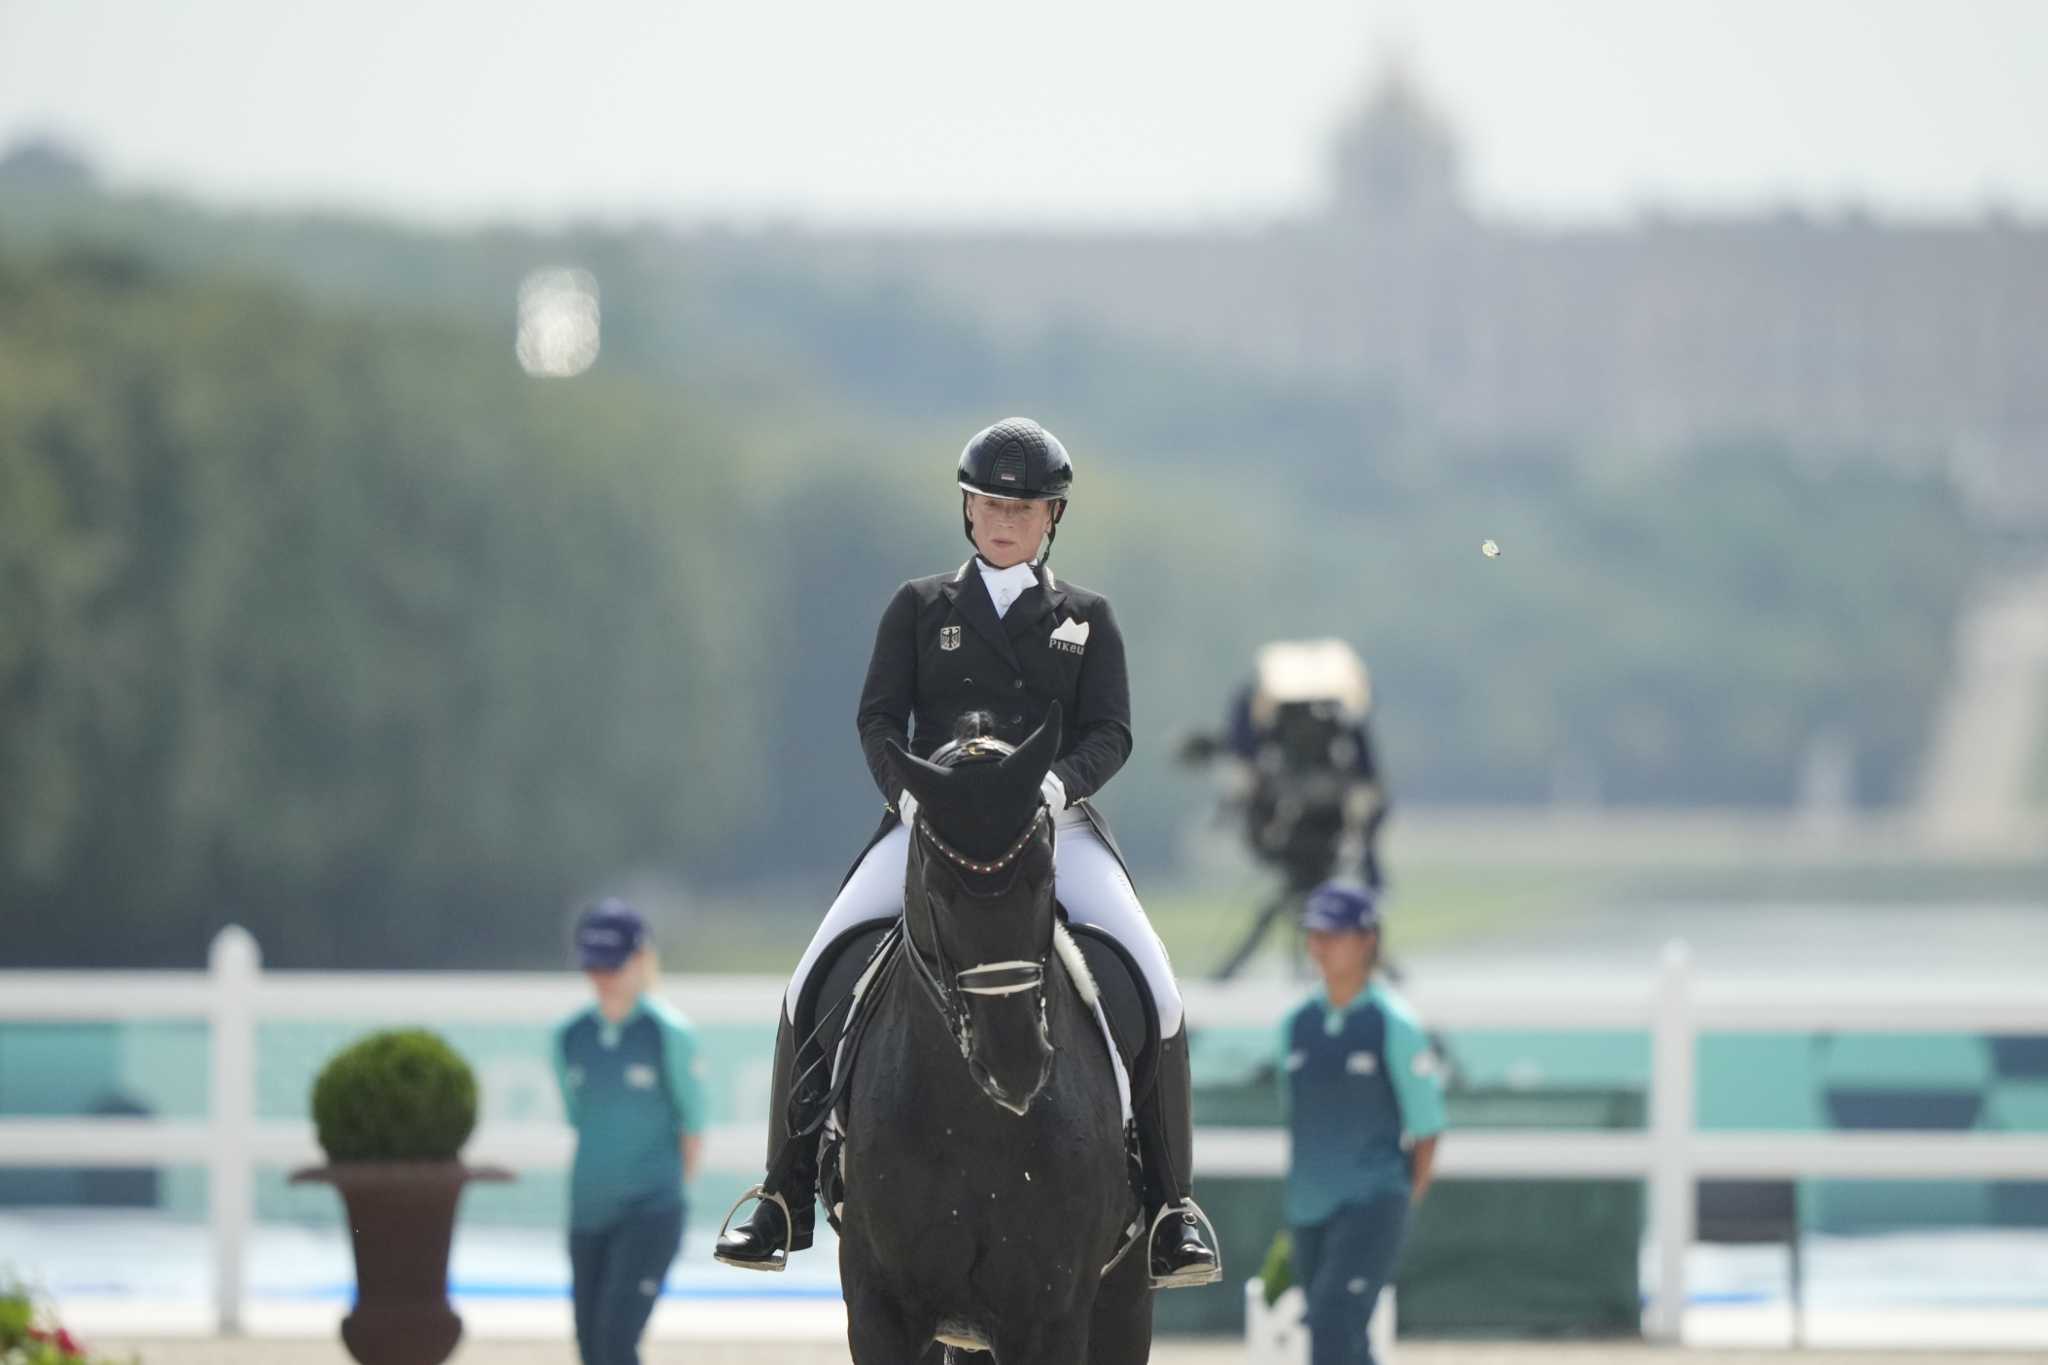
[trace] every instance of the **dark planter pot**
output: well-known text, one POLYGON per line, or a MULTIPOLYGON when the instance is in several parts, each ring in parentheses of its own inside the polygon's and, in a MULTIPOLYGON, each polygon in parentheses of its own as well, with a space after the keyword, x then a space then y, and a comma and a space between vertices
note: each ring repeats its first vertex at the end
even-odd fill
POLYGON ((462 1334, 462 1323, 447 1299, 447 1275, 455 1213, 463 1187, 473 1181, 507 1181, 513 1176, 502 1169, 467 1167, 458 1161, 342 1163, 293 1172, 292 1183, 328 1183, 340 1192, 351 1231, 357 1283, 356 1305, 342 1323, 341 1336, 350 1355, 361 1365, 441 1365, 453 1352, 462 1334))

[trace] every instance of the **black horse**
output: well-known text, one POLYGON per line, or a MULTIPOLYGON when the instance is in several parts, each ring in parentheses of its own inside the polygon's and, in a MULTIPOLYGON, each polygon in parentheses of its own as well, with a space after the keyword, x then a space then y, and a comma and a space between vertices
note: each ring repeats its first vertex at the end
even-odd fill
POLYGON ((1152 1328, 1145 1250, 1120 1256, 1139 1206, 1130 1182, 1116 1074, 1092 1009, 1085 966, 1071 966, 1055 938, 1052 823, 1038 790, 1061 741, 1057 706, 1039 731, 1014 750, 994 739, 963 740, 940 766, 891 747, 902 783, 918 800, 906 878, 906 935, 870 975, 873 998, 862 1002, 863 1040, 845 1094, 841 1271, 855 1365, 900 1365, 962 1348, 987 1349, 999 1365, 1123 1365, 1148 1359, 1152 1328))

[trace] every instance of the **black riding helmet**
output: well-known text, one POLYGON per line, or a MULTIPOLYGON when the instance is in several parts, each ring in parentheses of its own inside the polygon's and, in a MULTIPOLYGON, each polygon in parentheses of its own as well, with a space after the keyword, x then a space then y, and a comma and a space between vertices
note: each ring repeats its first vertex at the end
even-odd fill
POLYGON ((1048 555, 1066 506, 1073 479, 1073 464, 1061 442, 1037 423, 1027 418, 1008 418, 979 431, 965 446, 958 461, 957 482, 963 494, 963 531, 972 544, 972 527, 965 514, 965 497, 976 494, 1008 500, 1053 502, 1052 521, 1041 563, 1048 555))

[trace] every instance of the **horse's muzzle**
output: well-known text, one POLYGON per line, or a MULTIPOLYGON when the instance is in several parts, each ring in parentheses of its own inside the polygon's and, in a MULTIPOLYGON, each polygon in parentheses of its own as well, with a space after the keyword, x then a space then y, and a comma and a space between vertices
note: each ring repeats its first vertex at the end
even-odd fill
POLYGON ((1027 1086, 1008 1086, 978 1058, 970 1056, 968 1062, 970 1074, 981 1091, 998 1106, 1020 1117, 1026 1114, 1034 1100, 1042 1093, 1049 1081, 1055 1054, 1049 1049, 1043 1054, 1035 1079, 1027 1086))

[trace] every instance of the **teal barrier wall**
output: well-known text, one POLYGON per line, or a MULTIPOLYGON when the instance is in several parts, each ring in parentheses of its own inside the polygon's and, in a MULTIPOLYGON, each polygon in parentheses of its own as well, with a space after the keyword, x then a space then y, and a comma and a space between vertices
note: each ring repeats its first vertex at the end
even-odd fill
MULTIPOLYGON (((2021 1132, 2048 1132, 2048 1039, 1913 1034, 1731 1035, 1705 1036, 1698 1056, 1698 1120, 1706 1129, 1783 1131, 1890 1126, 2021 1132)), ((207 1113, 207 1033, 203 1023, 0 1024, 0 1115, 77 1115, 112 1101, 128 1101, 162 1117, 199 1118, 207 1113)), ((1636 1032, 1468 1031, 1447 1039, 1463 1084, 1488 1090, 1644 1092, 1651 1062, 1647 1036, 1636 1032)), ((2048 1225, 2048 1194, 2040 1186, 1962 1182, 1810 1182, 1801 1201, 1812 1230, 1848 1232, 1927 1225, 2048 1225)), ((544 1122, 560 1114, 546 1052, 549 1029, 535 1025, 453 1024, 441 1030, 478 1070, 488 1119, 544 1122)), ((1250 1081, 1273 1060, 1274 1030, 1215 1027, 1198 1032, 1193 1055, 1204 1125, 1267 1124, 1278 1118, 1250 1081)), ((327 1057, 365 1029, 355 1024, 272 1020, 258 1028, 258 1106, 263 1118, 303 1117, 312 1079, 327 1057)), ((715 1123, 761 1123, 772 1038, 766 1025, 702 1024, 708 1091, 715 1123)), ((472 1211, 481 1219, 542 1223, 554 1221, 562 1205, 560 1177, 536 1171, 510 1189, 476 1192, 472 1211)), ((0 1171, 0 1202, 76 1203, 73 1172, 0 1171)), ((328 1218, 320 1192, 286 1189, 281 1173, 265 1173, 258 1186, 259 1217, 328 1218)), ((203 1212, 203 1184, 197 1172, 167 1171, 158 1185, 162 1205, 195 1218, 203 1212)), ((699 1210, 725 1203, 750 1172, 707 1172, 695 1192, 699 1210)))

